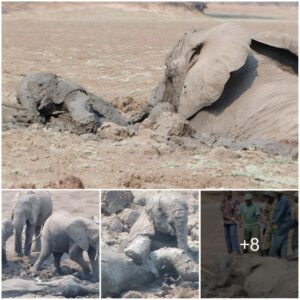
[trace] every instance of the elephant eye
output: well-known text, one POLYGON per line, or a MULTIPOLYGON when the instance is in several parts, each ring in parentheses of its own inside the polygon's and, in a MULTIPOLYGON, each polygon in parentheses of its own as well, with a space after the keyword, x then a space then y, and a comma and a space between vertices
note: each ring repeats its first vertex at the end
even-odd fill
POLYGON ((189 61, 189 65, 193 60, 193 59, 199 56, 203 47, 204 44, 202 43, 196 46, 192 49, 193 53, 189 61))

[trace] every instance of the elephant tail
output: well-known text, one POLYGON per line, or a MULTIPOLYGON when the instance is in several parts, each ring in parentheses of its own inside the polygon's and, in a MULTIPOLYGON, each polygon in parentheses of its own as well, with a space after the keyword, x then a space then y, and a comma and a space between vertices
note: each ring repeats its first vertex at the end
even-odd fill
POLYGON ((42 236, 42 231, 44 223, 41 227, 40 234, 36 237, 29 243, 30 245, 37 240, 42 236))

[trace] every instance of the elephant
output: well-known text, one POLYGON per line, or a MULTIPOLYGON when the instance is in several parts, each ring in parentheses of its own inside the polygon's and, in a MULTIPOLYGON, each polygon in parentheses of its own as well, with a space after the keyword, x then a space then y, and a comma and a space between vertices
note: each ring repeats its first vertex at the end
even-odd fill
POLYGON ((182 249, 174 248, 170 248, 166 247, 152 252, 142 264, 136 264, 133 260, 129 260, 126 255, 118 252, 103 242, 101 246, 101 287, 102 297, 118 297, 122 292, 143 287, 143 286, 148 285, 155 280, 163 276, 167 273, 171 274, 175 271, 177 276, 180 276, 183 280, 193 282, 198 282, 199 278, 199 266, 195 261, 183 253, 182 249))
POLYGON ((42 242, 42 246, 40 254, 31 271, 36 274, 38 271, 42 263, 48 258, 50 254, 53 254, 55 270, 60 276, 61 274, 60 261, 63 254, 68 253, 70 258, 81 266, 84 278, 89 278, 90 269, 88 264, 83 257, 83 251, 87 251, 91 265, 94 277, 94 280, 98 280, 99 276, 99 262, 98 258, 99 248, 99 226, 93 221, 83 217, 76 217, 65 211, 56 212, 48 218, 43 227, 41 236, 42 242))
POLYGON ((166 56, 164 76, 137 117, 139 122, 147 118, 162 118, 162 113, 172 109, 189 122, 196 131, 195 137, 201 138, 207 135, 229 139, 239 142, 246 141, 250 144, 277 154, 289 154, 298 149, 298 120, 297 116, 298 98, 298 39, 283 32, 250 32, 235 23, 223 23, 215 27, 207 29, 196 29, 190 32, 186 32, 166 56))
MULTIPOLYGON (((59 118, 60 114, 68 113, 71 123, 67 125, 74 132, 79 134, 93 132, 105 122, 109 121, 121 126, 125 126, 129 124, 122 115, 112 104, 97 96, 89 92, 81 86, 69 80, 55 74, 42 72, 26 75, 19 84, 17 91, 17 100, 24 110, 18 117, 22 122, 29 123, 37 122, 46 123, 50 121, 52 117, 59 118)), ((61 120, 66 123, 66 117, 61 120)))
POLYGON ((5 219, 2 220, 2 266, 5 267, 9 264, 7 262, 6 251, 6 241, 13 235, 14 231, 14 227, 11 221, 10 220, 5 218, 5 219))
POLYGON ((27 192, 26 194, 22 194, 18 193, 15 198, 15 202, 14 207, 12 213, 12 222, 14 226, 15 230, 15 251, 19 257, 23 256, 22 247, 22 237, 23 227, 26 225, 24 252, 24 256, 30 256, 31 252, 32 239, 34 235, 36 236, 35 249, 33 250, 40 251, 40 247, 41 248, 39 235, 41 230, 41 227, 52 213, 52 208, 53 206, 51 196, 49 192, 40 191, 36 192, 27 192))
POLYGON ((138 264, 142 264, 148 256, 150 252, 165 247, 177 247, 183 251, 184 255, 189 255, 190 253, 187 241, 188 229, 187 230, 188 216, 188 207, 186 202, 182 196, 178 193, 172 192, 170 193, 163 193, 154 195, 146 204, 145 210, 141 212, 139 217, 132 227, 129 234, 127 248, 124 250, 126 255, 132 259, 138 264))
POLYGON ((149 260, 142 265, 137 265, 133 260, 128 260, 127 256, 114 250, 112 247, 108 246, 103 242, 101 244, 101 297, 113 297, 118 296, 122 292, 128 290, 134 289, 149 283, 156 279, 158 275, 157 271, 149 260))

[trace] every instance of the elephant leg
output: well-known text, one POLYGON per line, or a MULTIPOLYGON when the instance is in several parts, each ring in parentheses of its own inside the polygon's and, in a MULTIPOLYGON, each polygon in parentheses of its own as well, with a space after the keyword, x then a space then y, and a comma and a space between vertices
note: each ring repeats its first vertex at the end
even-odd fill
POLYGON ((35 225, 30 225, 32 224, 27 223, 26 228, 26 234, 24 250, 24 255, 29 257, 31 252, 31 245, 35 230, 35 225))
POLYGON ((46 241, 43 241, 42 248, 39 256, 37 260, 31 269, 31 272, 36 273, 39 269, 41 265, 44 261, 45 260, 49 257, 51 253, 50 246, 46 241))
POLYGON ((100 279, 99 278, 99 263, 98 256, 96 259, 97 251, 95 248, 90 248, 88 252, 88 254, 90 261, 93 272, 94 275, 96 280, 100 279))
POLYGON ((35 237, 36 239, 34 243, 33 250, 35 252, 40 252, 41 250, 41 241, 40 237, 38 238, 36 238, 40 235, 41 227, 42 226, 36 226, 35 229, 35 237))
POLYGON ((62 252, 54 252, 53 254, 54 258, 54 262, 55 270, 59 275, 62 275, 60 265, 61 258, 63 254, 62 252))
POLYGON ((21 257, 23 256, 22 249, 22 230, 23 228, 16 230, 15 237, 15 251, 17 255, 17 256, 21 257))
POLYGON ((2 248, 2 265, 3 267, 7 267, 8 266, 6 254, 6 250, 3 246, 2 248))
POLYGON ((88 275, 90 271, 90 269, 87 263, 83 258, 82 253, 83 250, 76 245, 75 244, 71 246, 69 250, 69 255, 70 259, 74 261, 79 264, 82 268, 84 275, 88 275))

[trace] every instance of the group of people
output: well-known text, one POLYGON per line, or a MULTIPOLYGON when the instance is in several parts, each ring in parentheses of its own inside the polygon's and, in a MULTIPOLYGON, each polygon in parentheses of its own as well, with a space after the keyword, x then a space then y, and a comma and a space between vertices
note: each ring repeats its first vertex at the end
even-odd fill
POLYGON ((254 197, 252 193, 245 193, 243 197, 244 199, 243 203, 237 198, 233 196, 232 192, 224 192, 224 197, 220 207, 224 224, 224 233, 227 250, 229 254, 240 254, 242 249, 242 253, 252 252, 250 246, 253 242, 258 244, 255 250, 258 254, 265 256, 272 256, 282 258, 287 258, 288 253, 289 233, 292 230, 291 248, 294 256, 298 257, 298 196, 296 192, 293 196, 294 206, 286 194, 279 192, 263 192, 262 195, 258 194, 261 198, 261 206, 254 203, 254 197), (243 239, 240 244, 238 237, 238 224, 243 231, 243 239), (248 245, 250 247, 241 247, 241 244, 248 245))

